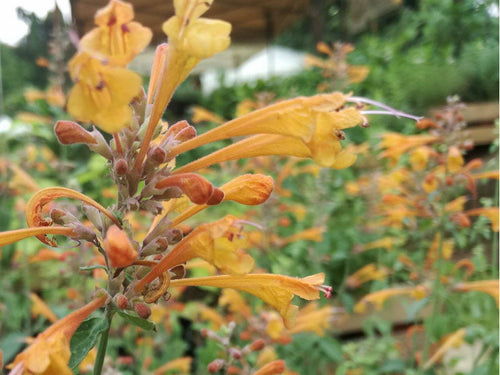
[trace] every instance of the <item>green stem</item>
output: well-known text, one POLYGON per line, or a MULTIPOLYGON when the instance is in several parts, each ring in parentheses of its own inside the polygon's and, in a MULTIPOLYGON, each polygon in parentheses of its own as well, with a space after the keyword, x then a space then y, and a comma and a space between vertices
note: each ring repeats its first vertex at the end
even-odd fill
MULTIPOLYGON (((445 207, 446 201, 443 197, 441 204, 440 211, 440 221, 438 229, 439 236, 438 253, 438 257, 436 261, 436 275, 432 286, 431 297, 433 304, 432 314, 430 318, 430 327, 431 329, 435 327, 435 318, 439 315, 444 303, 443 293, 444 289, 441 281, 441 277, 443 273, 443 268, 444 264, 443 259, 443 247, 445 230, 446 214, 445 207)), ((421 373, 424 373, 423 367, 426 362, 431 342, 429 333, 427 331, 426 334, 422 355, 421 366, 421 373)))
MULTIPOLYGON (((499 272, 498 265, 499 267, 498 258, 498 254, 499 250, 498 245, 499 237, 497 234, 493 233, 492 250, 492 258, 491 256, 492 262, 491 261, 492 267, 492 273, 493 279, 497 279, 499 274, 499 272)), ((499 189, 499 183, 497 180, 496 184, 496 188, 495 193, 496 191, 494 202, 494 207, 498 207, 499 205, 499 197, 498 193, 499 189)))
POLYGON ((105 318, 107 321, 107 326, 106 330, 101 333, 97 350, 96 360, 95 361, 93 375, 101 375, 102 370, 104 362, 109 336, 111 325, 112 319, 115 312, 111 305, 106 305, 105 318))

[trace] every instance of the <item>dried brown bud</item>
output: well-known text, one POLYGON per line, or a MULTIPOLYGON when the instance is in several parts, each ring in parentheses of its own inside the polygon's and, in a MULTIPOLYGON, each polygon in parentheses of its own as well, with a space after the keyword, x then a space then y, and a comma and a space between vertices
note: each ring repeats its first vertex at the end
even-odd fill
POLYGON ((148 305, 142 302, 138 302, 134 304, 134 310, 140 318, 144 319, 148 319, 152 313, 151 310, 148 305))
POLYGON ((59 142, 66 145, 82 143, 87 145, 92 144, 96 144, 97 141, 92 134, 84 129, 83 127, 76 123, 71 121, 58 121, 55 126, 54 130, 59 142))

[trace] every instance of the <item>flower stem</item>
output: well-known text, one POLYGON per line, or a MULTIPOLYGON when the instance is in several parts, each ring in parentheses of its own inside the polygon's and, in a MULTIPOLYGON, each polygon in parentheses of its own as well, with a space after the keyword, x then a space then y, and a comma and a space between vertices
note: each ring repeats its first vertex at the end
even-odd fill
POLYGON ((105 312, 105 318, 107 321, 107 326, 105 330, 101 333, 97 350, 96 361, 95 359, 93 375, 101 375, 103 367, 108 341, 111 325, 112 319, 114 314, 114 310, 110 304, 107 304, 105 312))

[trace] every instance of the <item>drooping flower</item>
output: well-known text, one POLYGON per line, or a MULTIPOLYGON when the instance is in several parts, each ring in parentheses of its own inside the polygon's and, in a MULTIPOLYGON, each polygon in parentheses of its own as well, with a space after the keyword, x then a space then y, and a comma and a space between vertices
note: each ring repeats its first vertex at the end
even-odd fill
POLYGON ((33 374, 47 375, 58 374, 64 375, 66 374, 70 375, 73 373, 67 365, 71 355, 69 345, 71 337, 83 320, 94 311, 104 305, 107 299, 107 295, 99 295, 91 302, 56 322, 36 337, 32 344, 21 353, 17 355, 13 362, 6 367, 11 369, 10 375, 33 374))
POLYGON ((131 4, 118 0, 111 0, 107 6, 97 11, 95 18, 95 23, 97 27, 87 33, 80 41, 80 49, 98 58, 108 60, 109 65, 126 66, 139 53, 148 45, 152 37, 152 33, 150 29, 141 25, 140 23, 132 21, 134 17, 134 11, 131 4))
POLYGON ((454 347, 458 347, 464 343, 464 339, 466 334, 466 328, 462 328, 448 335, 441 340, 441 344, 432 356, 426 362, 422 367, 426 370, 430 368, 443 357, 446 352, 450 349, 454 347))
POLYGON ((246 241, 238 236, 242 228, 238 224, 239 219, 229 215, 224 218, 215 222, 200 225, 187 236, 159 262, 135 285, 135 290, 139 292, 142 291, 146 284, 150 283, 165 272, 194 258, 199 257, 207 261, 225 272, 232 274, 244 274, 249 272, 253 268, 254 262, 251 256, 245 253, 242 248, 246 246, 246 241))
POLYGON ((170 287, 189 286, 210 286, 224 288, 230 288, 247 292, 256 296, 264 301, 278 310, 284 321, 286 327, 291 327, 295 319, 298 310, 297 306, 290 304, 295 295, 307 300, 319 299, 319 292, 323 291, 327 294, 331 293, 331 288, 323 285, 325 275, 321 273, 300 279, 281 275, 267 274, 226 275, 206 277, 171 280, 170 287))
POLYGON ((78 120, 87 123, 92 123, 108 133, 114 133, 126 127, 132 117, 132 110, 129 104, 140 93, 142 81, 139 75, 124 68, 106 65, 86 52, 79 52, 69 61, 69 70, 71 78, 76 82, 69 94, 67 106, 68 112, 78 120))
POLYGON ((494 297, 498 307, 499 303, 499 279, 495 280, 486 280, 467 282, 463 282, 458 284, 453 287, 453 290, 463 292, 476 291, 483 292, 489 294, 494 297))

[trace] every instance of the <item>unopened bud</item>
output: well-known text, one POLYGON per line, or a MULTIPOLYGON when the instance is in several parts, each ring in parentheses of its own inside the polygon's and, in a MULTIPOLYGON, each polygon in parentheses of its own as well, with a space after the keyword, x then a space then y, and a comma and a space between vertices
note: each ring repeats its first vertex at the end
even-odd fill
POLYGON ((253 352, 262 350, 265 347, 265 343, 263 339, 258 339, 250 344, 250 350, 253 351, 253 352))
POLYGON ((128 306, 128 300, 126 296, 122 294, 118 294, 114 296, 114 302, 117 307, 122 310, 127 308, 128 306))
POLYGON ((134 306, 134 310, 140 318, 144 319, 148 319, 149 318, 151 314, 151 310, 148 305, 142 302, 136 302, 134 306))
POLYGON ((220 189, 216 187, 214 187, 211 195, 206 203, 208 205, 216 205, 220 203, 221 203, 224 198, 225 195, 223 191, 220 189))
POLYGON ((125 159, 121 158, 119 159, 117 159, 114 163, 114 170, 117 176, 123 176, 127 173, 128 169, 128 165, 125 159))
POLYGON ((94 129, 91 133, 95 140, 96 140, 96 144, 90 144, 88 145, 91 150, 98 153, 104 157, 109 160, 112 160, 113 156, 111 149, 105 139, 103 135, 98 130, 94 128, 94 129))
POLYGON ((103 246, 106 252, 109 262, 112 267, 125 267, 131 265, 137 258, 137 252, 128 237, 126 233, 115 225, 112 225, 107 231, 103 246))
POLYGON ((161 164, 165 162, 166 158, 166 151, 159 147, 155 147, 151 149, 148 155, 149 158, 157 164, 161 164))
POLYGON ((242 358, 242 354, 241 350, 234 348, 230 348, 229 351, 229 353, 233 359, 238 360, 242 358))
POLYGON ((101 215, 101 212, 96 208, 92 206, 85 204, 82 205, 83 212, 84 212, 86 217, 90 220, 97 230, 101 231, 102 233, 103 227, 103 223, 101 215))
POLYGON ((196 130, 184 120, 182 120, 172 125, 168 130, 165 137, 173 136, 175 140, 179 142, 183 142, 195 137, 196 135, 196 130))
POLYGON ((70 223, 73 223, 79 221, 74 216, 65 211, 56 208, 52 208, 50 212, 50 216, 54 223, 59 224, 57 225, 62 225, 70 223))
POLYGON ((168 231, 166 236, 170 244, 175 244, 181 241, 183 237, 183 232, 178 228, 173 228, 168 231))
POLYGON ((225 361, 222 359, 216 359, 209 364, 207 368, 210 374, 211 373, 216 373, 221 370, 224 366, 225 365, 225 361))
POLYGON ((74 122, 70 121, 58 121, 55 126, 54 130, 57 137, 60 143, 65 145, 82 143, 88 145, 97 143, 97 141, 93 135, 78 124, 74 122))
POLYGON ((77 223, 72 224, 73 228, 73 232, 76 234, 73 238, 85 240, 91 242, 95 241, 97 236, 96 235, 93 230, 85 226, 81 223, 77 222, 77 223))

